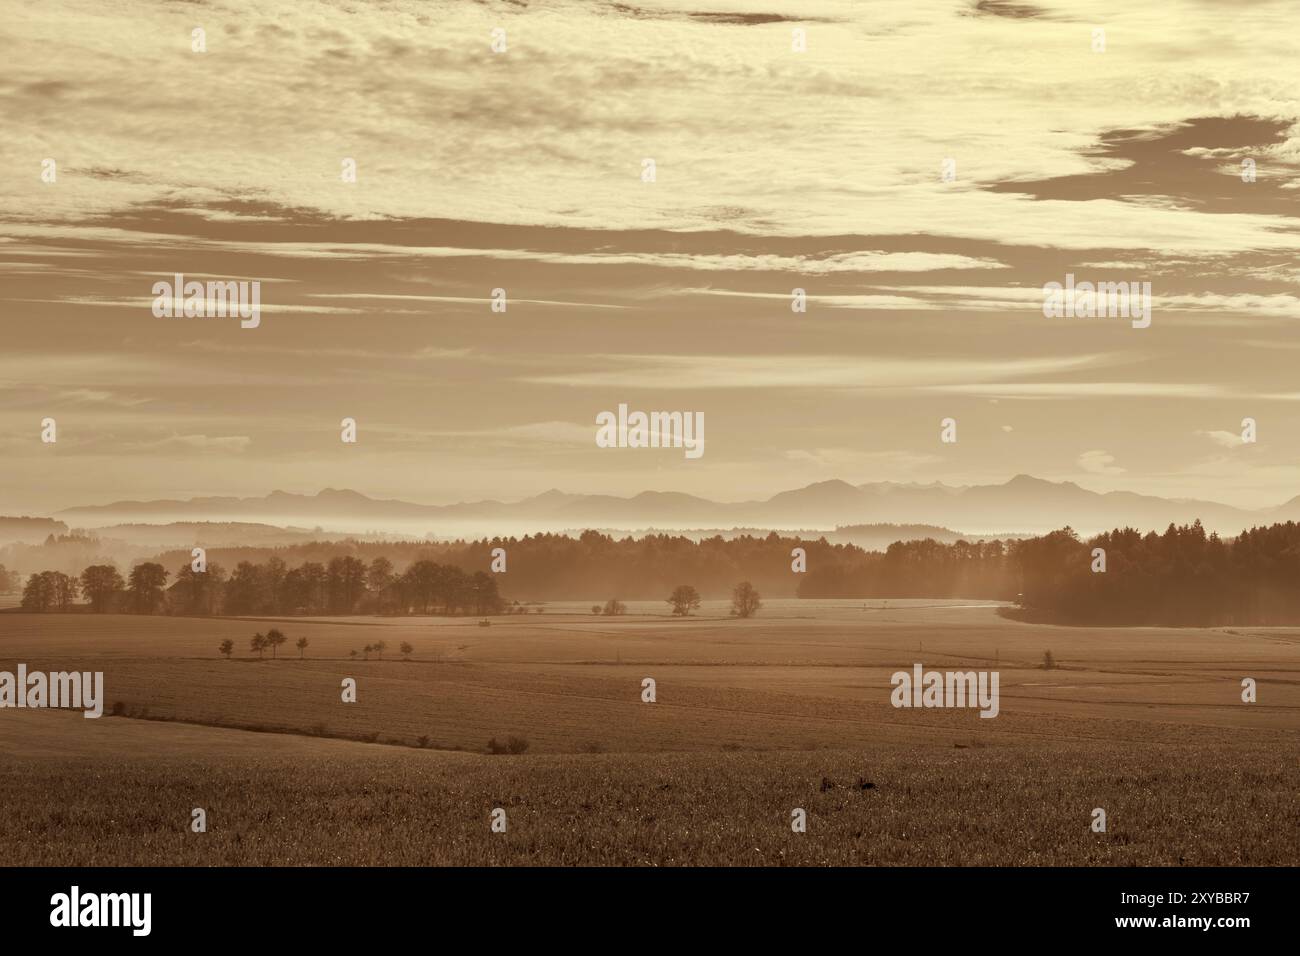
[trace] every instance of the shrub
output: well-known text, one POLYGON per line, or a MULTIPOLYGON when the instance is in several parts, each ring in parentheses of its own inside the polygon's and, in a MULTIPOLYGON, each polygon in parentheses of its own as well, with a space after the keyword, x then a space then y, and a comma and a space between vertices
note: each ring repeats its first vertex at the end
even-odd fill
POLYGON ((733 590, 731 615, 741 618, 753 617, 762 606, 760 595, 750 582, 745 581, 736 585, 733 590))

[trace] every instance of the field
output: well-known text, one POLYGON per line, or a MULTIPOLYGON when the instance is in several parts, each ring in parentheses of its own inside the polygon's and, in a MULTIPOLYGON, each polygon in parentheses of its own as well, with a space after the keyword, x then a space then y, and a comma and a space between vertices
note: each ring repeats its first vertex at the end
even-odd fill
POLYGON ((815 864, 1297 864, 1300 855, 1300 632, 1287 629, 1088 629, 1017 623, 976 601, 774 602, 752 621, 731 620, 716 604, 676 621, 652 605, 633 605, 627 618, 592 617, 585 605, 550 605, 544 614, 498 617, 486 628, 471 619, 193 619, 121 616, 0 614, 0 670, 103 670, 107 716, 97 721, 54 711, 0 710, 0 849, 12 863, 815 864), (997 670, 1001 676, 1000 714, 983 720, 974 709, 894 709, 889 676, 918 662, 936 670, 997 670), (274 626, 289 635, 277 660, 249 655, 247 638, 274 626), (528 740, 521 755, 487 755, 487 741, 528 740), (383 640, 384 660, 351 660, 348 652, 383 640), (208 810, 208 833, 189 832, 192 807, 208 810), (357 680, 357 702, 342 703, 339 684, 347 676, 357 680), (1258 703, 1241 702, 1243 677, 1258 681, 1258 703), (491 833, 488 814, 504 808, 508 832, 491 833), (807 810, 807 833, 791 832, 790 813, 807 810), (1096 807, 1107 810, 1107 832, 1088 828, 1096 807), (656 703, 640 701, 645 677, 656 680, 656 703), (237 643, 233 661, 216 652, 224 637, 237 643), (415 646, 408 661, 397 650, 404 640, 415 646), (307 636, 305 660, 292 646, 307 636))

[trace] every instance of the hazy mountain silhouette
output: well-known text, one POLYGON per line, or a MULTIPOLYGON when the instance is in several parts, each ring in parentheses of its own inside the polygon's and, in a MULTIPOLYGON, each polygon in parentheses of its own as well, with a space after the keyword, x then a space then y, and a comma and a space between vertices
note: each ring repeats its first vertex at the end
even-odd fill
POLYGON ((18 541, 23 542, 38 543, 51 534, 66 534, 69 530, 66 523, 47 518, 33 517, 18 517, 0 516, 0 544, 18 541))
POLYGON ((1096 493, 1069 482, 1053 482, 1019 474, 1003 484, 966 486, 885 482, 856 485, 837 480, 819 482, 758 501, 718 502, 682 493, 646 491, 631 497, 564 493, 554 489, 513 503, 491 500, 435 505, 369 497, 353 490, 326 488, 314 496, 276 491, 261 498, 203 497, 186 500, 127 501, 71 508, 58 513, 63 520, 83 526, 145 521, 242 520, 325 527, 407 531, 418 525, 422 533, 489 534, 595 526, 611 528, 673 528, 747 526, 766 528, 805 528, 877 523, 922 523, 961 529, 969 533, 1009 532, 1038 533, 1069 525, 1084 533, 1125 526, 1154 530, 1199 519, 1209 529, 1230 535, 1257 523, 1300 518, 1300 495, 1275 508, 1249 511, 1210 501, 1170 499, 1127 492, 1096 493))

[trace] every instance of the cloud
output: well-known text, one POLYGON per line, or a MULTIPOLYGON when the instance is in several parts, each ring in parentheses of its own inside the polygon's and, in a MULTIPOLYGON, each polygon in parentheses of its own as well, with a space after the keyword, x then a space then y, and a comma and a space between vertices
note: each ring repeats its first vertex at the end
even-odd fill
MULTIPOLYGON (((1104 382, 1067 382, 981 383, 925 386, 930 391, 1027 399, 1109 398, 1220 398, 1246 395, 1250 393, 1210 383, 1140 382, 1122 381, 1104 382)), ((1300 400, 1300 392, 1294 397, 1300 400)))
POLYGON ((1221 430, 1211 430, 1207 431, 1197 431, 1196 434, 1207 437, 1220 446, 1231 448, 1243 445, 1244 441, 1239 433, 1221 430))
POLYGON ((607 369, 523 377, 529 383, 580 387, 610 387, 660 389, 805 388, 861 389, 934 387, 946 383, 955 386, 978 381, 1090 368, 1106 360, 1102 355, 1075 355, 1025 359, 895 358, 874 356, 786 355, 762 356, 708 355, 655 355, 593 355, 607 369))
POLYGON ((252 444, 252 438, 242 435, 218 436, 209 436, 205 434, 174 434, 165 438, 154 441, 137 443, 134 447, 143 450, 183 449, 188 450, 212 450, 222 452, 243 452, 252 444))
POLYGON ((925 466, 942 462, 942 458, 936 455, 905 450, 868 451, 852 448, 834 447, 830 448, 791 449, 784 452, 783 457, 790 461, 804 462, 846 474, 867 473, 872 475, 906 473, 925 466))
POLYGON ((538 447, 555 445, 570 446, 594 445, 596 430, 593 413, 592 425, 557 420, 472 429, 412 429, 395 426, 378 425, 371 428, 374 433, 384 435, 389 441, 416 444, 445 443, 447 439, 454 439, 463 446, 471 443, 518 447, 538 447))
POLYGON ((189 5, 158 11, 143 0, 82 8, 74 19, 49 4, 26 4, 6 19, 11 83, 3 90, 7 140, 17 155, 42 156, 47 143, 78 144, 77 131, 95 129, 94 143, 63 151, 57 186, 32 190, 20 175, 0 180, 0 206, 17 221, 81 220, 186 195, 196 220, 217 225, 266 217, 225 207, 231 199, 272 204, 326 220, 425 218, 610 229, 730 230, 749 235, 932 235, 1056 247, 1230 252, 1290 248, 1295 240, 1278 215, 1212 214, 1184 205, 1114 198, 1054 202, 987 186, 1092 175, 1101 180, 1125 164, 1096 151, 1109 129, 1152 129, 1187 121, 1190 109, 1221 115, 1273 116, 1300 97, 1289 36, 1294 14, 1287 2, 1260 4, 1234 22, 1231 42, 1222 42, 1222 16, 1211 4, 1170 11, 1136 4, 1114 6, 1105 19, 1116 46, 1102 58, 1089 50, 1093 9, 1082 3, 1031 4, 984 0, 957 17, 952 0, 873 4, 810 0, 782 13, 683 15, 679 5, 620 5, 554 0, 541 16, 530 7, 394 0, 380 16, 353 5, 300 2, 274 6, 231 0, 210 30, 207 54, 188 52, 189 5), (204 103, 204 149, 174 151, 160 167, 149 131, 193 122, 193 103, 204 103), (861 69, 865 60, 881 65, 943 62, 943 83, 920 83, 913 68, 861 69), (221 68, 255 58, 310 81, 286 85, 265 71, 221 68), (807 53, 790 52, 789 17, 810 25, 807 53), (509 51, 493 56, 487 38, 493 24, 508 29, 509 51), (958 181, 941 183, 938 162, 949 155, 958 159, 958 181), (658 182, 640 182, 640 160, 649 155, 657 161, 658 182), (358 183, 339 182, 342 158, 358 161, 358 183), (65 56, 47 56, 50 35, 59 36, 65 56), (83 64, 97 64, 90 83, 83 64))
POLYGON ((1080 455, 1077 461, 1078 467, 1091 474, 1104 475, 1115 475, 1122 474, 1127 470, 1114 465, 1115 457, 1102 450, 1089 450, 1080 455))

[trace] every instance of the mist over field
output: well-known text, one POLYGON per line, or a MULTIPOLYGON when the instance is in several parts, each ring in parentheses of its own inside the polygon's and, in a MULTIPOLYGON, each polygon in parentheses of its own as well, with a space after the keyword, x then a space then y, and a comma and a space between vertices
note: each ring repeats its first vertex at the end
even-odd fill
MULTIPOLYGON (((0 70, 0 854, 15 866, 1300 866, 1300 340, 1300 101, 1295 0, 1031 0, 546 0, 47 1, 6 5, 0 70)), ((198 926, 238 926, 254 912, 307 936, 322 898, 367 929, 427 910, 406 887, 370 907, 338 891, 296 903, 262 874, 228 892, 185 892, 198 926)), ((993 937, 1029 936, 1026 910, 1072 938, 1085 905, 1025 873, 1020 885, 980 879, 993 937)), ((855 874, 845 914, 866 900, 904 929, 971 931, 940 891, 904 898, 891 876, 867 890, 855 874)), ((483 892, 495 910, 479 923, 535 928, 508 899, 483 892)), ((559 907, 623 913, 574 891, 559 907)))

